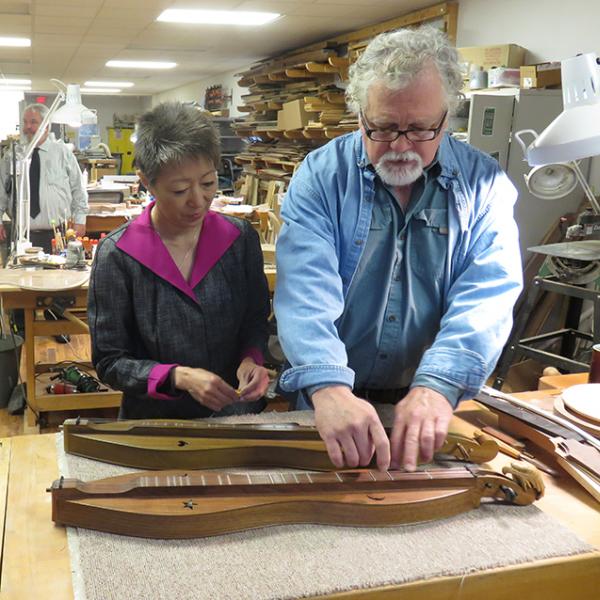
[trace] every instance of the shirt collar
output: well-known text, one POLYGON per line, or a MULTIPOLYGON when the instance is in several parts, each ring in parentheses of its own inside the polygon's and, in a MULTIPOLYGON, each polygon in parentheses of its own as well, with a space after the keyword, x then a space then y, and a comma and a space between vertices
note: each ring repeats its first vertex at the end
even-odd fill
POLYGON ((145 209, 142 214, 132 221, 116 244, 120 249, 145 266, 158 276, 189 296, 194 302, 198 302, 195 294, 194 289, 240 235, 240 230, 223 216, 211 211, 205 216, 197 246, 192 272, 189 283, 185 280, 151 222, 150 214, 155 202, 151 202, 145 209))

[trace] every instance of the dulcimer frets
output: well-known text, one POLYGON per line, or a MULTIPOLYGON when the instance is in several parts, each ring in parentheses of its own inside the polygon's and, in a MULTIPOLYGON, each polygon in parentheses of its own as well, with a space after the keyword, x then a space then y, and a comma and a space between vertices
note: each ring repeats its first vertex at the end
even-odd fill
POLYGON ((202 472, 177 470, 159 473, 153 472, 134 473, 90 482, 62 478, 52 483, 52 518, 56 523, 126 535, 160 538, 186 538, 207 536, 278 524, 307 523, 361 526, 385 526, 439 519, 477 508, 483 497, 519 505, 530 504, 543 494, 543 481, 533 466, 516 464, 504 468, 502 474, 482 469, 461 467, 429 469, 412 473, 362 470, 327 473, 256 473, 202 472))
POLYGON ((155 472, 145 475, 129 477, 123 482, 105 480, 77 483, 76 488, 89 494, 122 493, 136 489, 143 493, 144 488, 160 488, 165 492, 176 488, 177 493, 191 491, 183 488, 193 488, 196 493, 292 493, 309 490, 313 492, 347 490, 402 489, 471 485, 477 477, 466 467, 453 467, 453 468, 429 469, 414 472, 394 471, 381 471, 370 469, 351 471, 282 473, 278 472, 260 473, 249 472, 239 473, 200 471, 169 471, 155 472))

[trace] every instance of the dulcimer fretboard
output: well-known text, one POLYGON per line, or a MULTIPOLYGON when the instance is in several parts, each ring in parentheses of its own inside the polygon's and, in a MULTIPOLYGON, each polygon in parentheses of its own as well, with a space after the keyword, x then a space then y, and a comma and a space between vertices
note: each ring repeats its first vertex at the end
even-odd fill
POLYGON ((417 472, 391 471, 382 472, 372 469, 336 472, 260 473, 251 472, 241 473, 198 471, 166 471, 158 473, 133 474, 129 477, 119 477, 117 481, 103 480, 87 482, 77 482, 77 488, 88 493, 122 493, 134 490, 159 489, 164 492, 170 490, 193 489, 199 493, 250 493, 267 491, 274 493, 371 490, 376 489, 416 489, 441 487, 470 486, 474 484, 477 474, 465 467, 457 467, 422 470, 417 472))

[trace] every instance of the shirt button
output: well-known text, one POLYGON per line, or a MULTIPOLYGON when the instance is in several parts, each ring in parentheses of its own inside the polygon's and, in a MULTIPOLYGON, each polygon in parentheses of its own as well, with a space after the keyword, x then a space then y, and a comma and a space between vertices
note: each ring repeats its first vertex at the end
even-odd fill
POLYGON ((388 317, 388 321, 392 322, 396 321, 396 317, 395 315, 391 315, 388 317))
POLYGON ((363 240, 362 239, 358 239, 356 240, 355 241, 355 245, 360 246, 363 244, 363 240))
POLYGON ((401 276, 400 275, 396 275, 394 278, 394 281, 399 281, 401 280, 401 276))
POLYGON ((404 241, 406 236, 405 235, 404 233, 400 235, 399 238, 402 241, 404 241))

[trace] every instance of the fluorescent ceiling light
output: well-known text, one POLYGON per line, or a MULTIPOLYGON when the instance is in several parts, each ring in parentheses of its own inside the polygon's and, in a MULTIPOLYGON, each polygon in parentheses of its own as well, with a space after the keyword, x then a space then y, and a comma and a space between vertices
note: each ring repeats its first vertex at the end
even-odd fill
POLYGON ((27 79, 7 78, 0 78, 0 84, 1 86, 10 85, 29 85, 31 84, 31 80, 27 79))
POLYGON ((170 69, 175 67, 178 63, 171 62, 149 61, 121 60, 111 60, 106 63, 106 67, 149 69, 170 69))
POLYGON ((23 47, 31 47, 31 40, 27 38, 2 37, 0 38, 0 46, 23 47))
POLYGON ((83 94, 89 94, 112 93, 118 93, 122 91, 121 89, 117 88, 90 88, 82 87, 80 91, 83 94))
POLYGON ((101 87, 113 88, 117 87, 122 88, 128 87, 133 87, 135 83, 129 82, 123 82, 101 81, 86 81, 84 85, 88 87, 88 88, 93 87, 98 87, 103 88, 101 87))
POLYGON ((192 9, 166 9, 158 16, 157 21, 180 23, 209 24, 218 25, 232 25, 251 26, 264 25, 273 21, 281 15, 277 13, 236 11, 198 10, 192 9))

